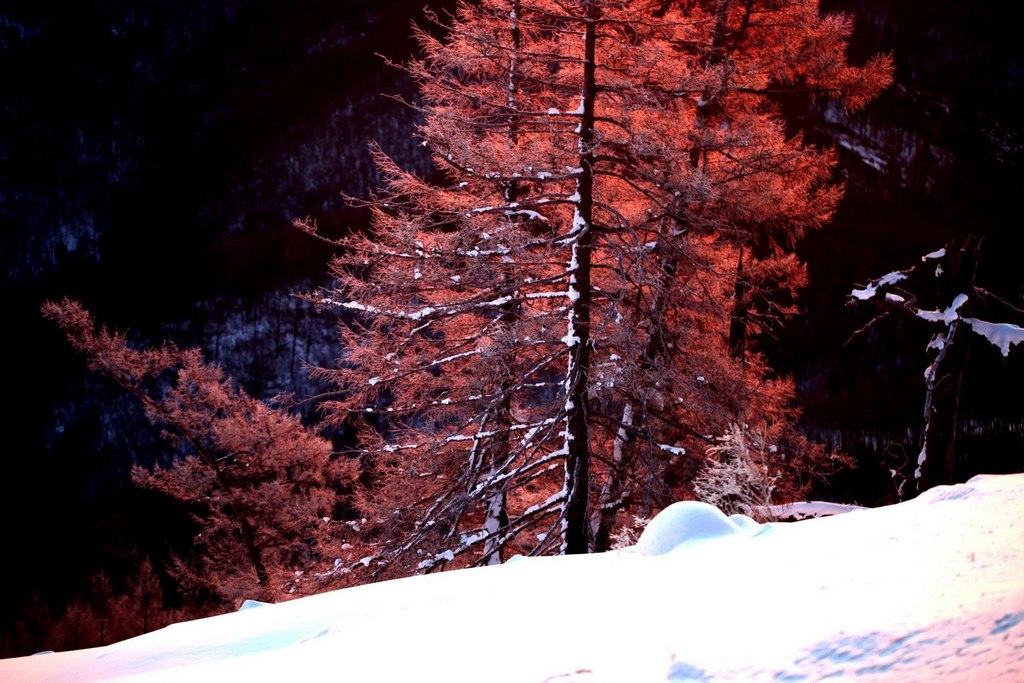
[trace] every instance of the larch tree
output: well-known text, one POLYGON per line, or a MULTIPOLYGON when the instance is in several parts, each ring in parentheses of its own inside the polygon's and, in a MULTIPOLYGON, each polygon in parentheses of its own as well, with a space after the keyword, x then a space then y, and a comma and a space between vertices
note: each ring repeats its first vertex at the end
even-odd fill
POLYGON ((338 543, 330 523, 336 507, 342 503, 341 492, 359 475, 355 461, 336 457, 330 442, 302 424, 296 416, 271 407, 236 388, 219 367, 205 363, 200 352, 168 344, 157 348, 133 348, 124 335, 98 328, 91 314, 76 301, 46 302, 42 314, 58 323, 75 349, 85 355, 89 368, 114 382, 142 402, 147 417, 182 454, 168 466, 148 470, 136 465, 131 475, 136 484, 165 494, 188 506, 200 528, 191 557, 179 558, 172 570, 184 593, 237 606, 244 598, 269 600, 321 589, 314 574, 331 574, 338 543))
POLYGON ((372 476, 360 495, 378 573, 429 570, 444 563, 492 562, 504 553, 585 552, 606 547, 619 509, 667 504, 682 489, 670 470, 686 471, 685 453, 712 445, 734 423, 786 423, 791 414, 787 384, 774 378, 746 340, 754 292, 795 288, 802 269, 786 251, 803 232, 828 220, 841 190, 829 184, 834 156, 787 134, 772 95, 780 89, 803 90, 861 105, 886 85, 892 67, 885 58, 854 68, 844 60, 849 20, 818 15, 815 2, 629 2, 610 0, 485 0, 460 6, 441 40, 421 33, 425 57, 407 67, 420 83, 424 123, 419 133, 447 177, 438 185, 416 178, 378 154, 388 186, 372 200, 373 230, 341 240, 342 255, 332 264, 338 287, 310 295, 318 304, 346 310, 338 367, 314 371, 339 389, 324 406, 330 422, 359 424, 359 452, 372 476))
MULTIPOLYGON (((722 1, 683 8, 682 15, 695 21, 685 26, 684 72, 694 78, 688 97, 675 98, 665 105, 673 114, 663 125, 675 129, 663 137, 672 147, 661 150, 647 167, 665 173, 657 158, 674 158, 679 165, 658 187, 671 188, 676 199, 663 222, 642 241, 650 246, 648 272, 656 274, 648 310, 639 314, 656 324, 640 357, 638 370, 654 379, 627 404, 626 416, 642 411, 646 425, 654 420, 691 428, 678 433, 674 443, 689 449, 702 448, 711 435, 732 434, 732 423, 745 426, 757 441, 772 443, 773 468, 788 470, 779 476, 779 493, 798 494, 812 472, 833 463, 793 430, 792 383, 773 375, 748 341, 752 334, 790 311, 786 306, 804 280, 804 268, 790 252, 803 233, 827 222, 841 195, 841 187, 830 184, 834 154, 806 146, 799 135, 788 137, 773 96, 777 93, 793 92, 841 98, 850 109, 862 105, 889 82, 892 67, 887 58, 876 58, 863 67, 849 67, 844 54, 851 23, 845 17, 819 17, 815 2, 760 3, 722 1), (721 329, 727 329, 728 353, 737 363, 724 362, 726 351, 721 345, 721 329), (680 296, 694 286, 705 293, 680 296), (672 321, 689 321, 671 331, 672 321), (685 381, 664 381, 668 375, 685 381)), ((625 465, 641 454, 648 472, 653 459, 649 443, 641 453, 625 450, 625 465)), ((605 538, 615 510, 606 510, 597 537, 605 538)), ((674 4, 665 2, 656 13, 668 17, 674 4)))

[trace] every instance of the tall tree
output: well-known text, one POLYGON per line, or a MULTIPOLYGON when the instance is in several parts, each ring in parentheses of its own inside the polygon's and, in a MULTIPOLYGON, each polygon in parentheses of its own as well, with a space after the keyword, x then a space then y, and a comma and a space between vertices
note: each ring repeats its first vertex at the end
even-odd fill
POLYGON ((74 348, 85 356, 90 368, 113 381, 141 401, 147 416, 183 454, 170 465, 149 470, 136 466, 131 473, 136 484, 159 491, 189 506, 200 526, 193 557, 180 558, 173 570, 184 591, 235 605, 245 598, 268 600, 317 589, 306 585, 306 572, 328 572, 336 552, 328 526, 343 487, 350 485, 358 473, 355 462, 334 457, 331 443, 304 426, 298 418, 250 397, 225 377, 221 368, 205 363, 199 351, 167 344, 159 348, 133 349, 125 336, 97 327, 92 317, 77 301, 46 302, 42 313, 59 324, 74 348))
MULTIPOLYGON (((389 185, 373 202, 374 231, 343 240, 344 253, 332 264, 338 288, 312 295, 319 303, 348 310, 338 367, 316 372, 338 385, 337 397, 325 405, 329 420, 339 424, 361 417, 360 453, 375 477, 359 498, 378 539, 378 568, 429 569, 479 548, 484 562, 506 545, 518 552, 586 552, 609 536, 615 512, 628 503, 663 504, 673 495, 666 471, 694 444, 707 446, 733 422, 780 419, 785 396, 756 355, 744 349, 742 365, 730 359, 730 319, 748 300, 729 301, 743 282, 724 262, 742 263, 748 245, 791 245, 802 231, 826 221, 840 190, 827 185, 834 157, 787 135, 770 95, 783 86, 843 97, 855 107, 885 86, 890 68, 885 58, 852 68, 842 55, 850 26, 846 19, 819 16, 813 2, 670 3, 605 0, 485 0, 460 6, 443 41, 421 34, 426 57, 408 67, 420 82, 425 122, 419 132, 448 178, 437 186, 413 177, 379 154, 389 185)), ((779 267, 782 288, 793 278, 779 267)))

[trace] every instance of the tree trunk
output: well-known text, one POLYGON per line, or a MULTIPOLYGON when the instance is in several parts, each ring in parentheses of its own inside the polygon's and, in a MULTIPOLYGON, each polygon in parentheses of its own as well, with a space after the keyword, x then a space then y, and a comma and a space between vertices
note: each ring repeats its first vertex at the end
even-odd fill
MULTIPOLYGON (((958 318, 950 323, 933 362, 926 371, 926 392, 924 410, 924 431, 922 447, 914 475, 919 492, 940 485, 953 484, 956 458, 955 450, 962 383, 969 357, 969 347, 961 318, 970 314, 971 302, 969 298, 958 310, 958 318)), ((961 294, 973 295, 975 291, 975 278, 979 256, 980 244, 976 238, 968 237, 960 248, 947 244, 945 260, 938 282, 938 302, 951 302, 961 294)))
POLYGON ((592 223, 594 203, 594 164, 596 77, 596 25, 598 10, 594 0, 587 0, 584 4, 584 53, 580 132, 578 141, 580 173, 576 185, 577 192, 573 226, 574 238, 568 271, 570 308, 568 316, 568 329, 565 341, 570 347, 570 357, 565 383, 566 392, 565 417, 565 466, 562 551, 566 554, 588 553, 590 547, 588 518, 590 462, 588 399, 590 366, 590 332, 592 223))
POLYGON ((747 337, 748 303, 746 297, 748 286, 744 279, 745 275, 743 262, 744 250, 741 244, 739 252, 736 269, 733 308, 730 321, 729 340, 730 353, 734 360, 743 362, 745 356, 747 337))
POLYGON ((633 425, 633 405, 628 401, 623 408, 622 423, 613 442, 612 468, 598 498, 597 510, 593 514, 593 529, 592 548, 593 552, 602 552, 610 549, 611 532, 615 525, 617 513, 625 503, 625 479, 628 462, 625 458, 624 448, 629 436, 629 431, 633 425))
MULTIPOLYGON (((500 386, 501 393, 496 410, 497 433, 496 443, 487 449, 486 459, 489 467, 489 476, 493 477, 505 467, 509 452, 509 433, 512 423, 511 411, 512 389, 515 383, 512 367, 516 364, 512 358, 505 366, 500 386)), ((484 565, 500 565, 503 560, 503 545, 499 532, 508 527, 509 519, 507 508, 507 486, 503 479, 488 500, 483 530, 489 535, 483 549, 484 565)), ((518 62, 521 45, 521 33, 519 22, 521 7, 519 1, 515 0, 512 4, 509 28, 511 40, 506 101, 509 114, 507 122, 510 144, 515 145, 519 138, 518 94, 519 88, 518 62)), ((511 336, 519 313, 517 304, 512 300, 500 307, 498 325, 511 336)), ((503 193, 506 204, 511 205, 519 199, 520 189, 518 181, 512 180, 505 185, 503 193)), ((505 291, 512 291, 518 280, 513 267, 509 266, 504 270, 503 281, 505 291)))

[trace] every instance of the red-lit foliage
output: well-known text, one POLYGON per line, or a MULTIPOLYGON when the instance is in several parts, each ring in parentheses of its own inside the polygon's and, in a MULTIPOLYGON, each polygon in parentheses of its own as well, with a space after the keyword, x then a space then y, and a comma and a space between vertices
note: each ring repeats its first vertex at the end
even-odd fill
POLYGON ((373 202, 373 233, 343 240, 344 254, 332 264, 338 287, 311 295, 319 304, 348 310, 338 367, 315 372, 339 386, 338 397, 324 405, 329 422, 361 424, 360 453, 373 478, 357 497, 373 535, 377 571, 404 572, 495 560, 503 553, 581 552, 606 547, 620 510, 648 511, 686 494, 706 448, 735 424, 748 425, 772 445, 781 495, 792 494, 832 461, 793 430, 792 385, 772 373, 749 340, 773 317, 784 315, 804 269, 788 251, 804 232, 828 221, 842 190, 829 182, 835 155, 787 134, 771 95, 778 90, 802 90, 859 107, 888 83, 892 66, 885 57, 856 68, 843 55, 851 24, 844 17, 819 17, 816 1, 625 2, 609 0, 486 0, 461 6, 441 40, 421 35, 426 58, 407 67, 420 83, 425 121, 419 132, 448 181, 432 186, 377 155, 388 186, 373 202))
POLYGON ((131 474, 137 484, 160 491, 187 505, 201 527, 191 557, 179 558, 172 570, 186 598, 220 601, 235 606, 242 598, 279 599, 318 587, 307 587, 307 572, 328 569, 327 560, 335 557, 328 528, 341 488, 350 484, 358 474, 356 463, 333 456, 331 443, 303 425, 297 417, 270 407, 234 386, 219 367, 204 363, 200 351, 167 344, 158 348, 133 349, 124 335, 98 329, 92 317, 77 301, 46 302, 42 314, 58 323, 74 348, 85 356, 91 369, 105 376, 139 399, 147 416, 182 453, 170 466, 149 470, 136 466, 131 474))

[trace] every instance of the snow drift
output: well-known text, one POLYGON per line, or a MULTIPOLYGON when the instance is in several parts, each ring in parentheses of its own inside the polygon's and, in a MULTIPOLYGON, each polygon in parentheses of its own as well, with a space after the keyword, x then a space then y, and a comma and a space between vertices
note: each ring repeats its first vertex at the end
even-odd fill
POLYGON ((601 555, 518 559, 499 566, 435 574, 353 588, 275 605, 252 604, 236 613, 189 622, 101 648, 0 660, 0 681, 307 681, 623 682, 860 680, 865 681, 1024 681, 1024 475, 978 476, 966 484, 934 489, 910 502, 826 518, 767 525, 737 524, 713 508, 697 505, 674 506, 649 526, 637 547, 601 555))

